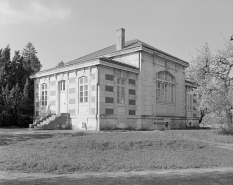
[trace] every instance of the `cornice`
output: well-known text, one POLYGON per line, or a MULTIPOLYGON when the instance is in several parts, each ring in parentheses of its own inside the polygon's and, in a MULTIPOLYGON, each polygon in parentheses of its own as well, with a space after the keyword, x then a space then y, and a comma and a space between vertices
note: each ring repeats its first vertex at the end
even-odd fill
POLYGON ((170 56, 168 56, 157 51, 155 51, 146 47, 142 46, 142 51, 144 51, 154 55, 154 54, 162 58, 165 58, 166 59, 174 62, 184 66, 187 67, 189 66, 189 63, 182 60, 177 59, 170 56))
POLYGON ((65 72, 70 71, 77 69, 88 67, 95 65, 98 65, 99 63, 99 59, 94 59, 87 61, 83 61, 77 64, 74 64, 61 67, 49 69, 47 70, 41 71, 29 77, 31 78, 35 78, 51 75, 65 72))
POLYGON ((139 69, 135 69, 123 66, 116 64, 103 61, 100 61, 100 65, 101 65, 105 66, 119 69, 135 73, 139 73, 141 71, 139 69))
POLYGON ((36 78, 53 75, 55 74, 67 72, 82 68, 85 68, 98 65, 104 65, 102 66, 112 67, 128 71, 130 72, 139 73, 139 69, 131 68, 126 66, 122 66, 120 63, 118 64, 107 62, 103 60, 100 59, 102 58, 97 58, 86 61, 83 61, 77 64, 73 64, 71 65, 65 66, 58 68, 49 69, 44 71, 39 72, 34 75, 30 76, 31 79, 36 78))
POLYGON ((189 66, 189 63, 182 60, 180 60, 176 58, 169 56, 166 55, 157 51, 155 51, 144 46, 137 46, 137 47, 126 50, 124 50, 116 51, 116 52, 105 55, 103 56, 108 57, 112 57, 119 56, 131 53, 140 51, 144 51, 154 55, 154 54, 158 56, 174 62, 184 66, 187 67, 189 66))

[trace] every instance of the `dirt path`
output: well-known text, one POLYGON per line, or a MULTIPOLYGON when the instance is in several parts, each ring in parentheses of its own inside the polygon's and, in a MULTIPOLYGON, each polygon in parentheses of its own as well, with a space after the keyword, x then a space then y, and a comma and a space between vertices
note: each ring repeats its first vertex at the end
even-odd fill
POLYGON ((103 178, 110 177, 114 177, 114 178, 118 177, 122 177, 143 176, 147 175, 154 176, 159 176, 164 175, 168 176, 173 175, 181 175, 185 176, 193 174, 198 174, 214 172, 227 173, 233 173, 233 167, 223 167, 219 168, 213 168, 193 169, 186 169, 168 170, 148 171, 141 171, 121 172, 112 172, 94 173, 92 172, 79 174, 81 173, 65 174, 59 174, 39 173, 18 173, 12 172, 0 171, 0 180, 11 180, 18 179, 16 180, 29 179, 38 179, 59 178, 66 178, 79 179, 83 179, 93 177, 100 177, 98 178, 105 177, 103 178))

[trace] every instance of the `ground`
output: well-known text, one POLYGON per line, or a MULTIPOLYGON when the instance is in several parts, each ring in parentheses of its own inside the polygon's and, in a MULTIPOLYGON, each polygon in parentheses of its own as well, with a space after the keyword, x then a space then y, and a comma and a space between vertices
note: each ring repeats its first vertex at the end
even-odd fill
POLYGON ((36 174, 14 173, 0 172, 0 185, 32 185, 36 184, 55 185, 61 185, 65 184, 74 185, 76 184, 89 185, 97 184, 102 185, 138 185, 145 184, 150 185, 154 184, 159 185, 172 185, 176 184, 189 185, 233 185, 233 168, 217 168, 215 169, 197 169, 175 170, 169 170, 134 172, 112 173, 113 172, 101 173, 67 174, 36 174))
MULTIPOLYGON (((87 173, 92 174, 98 172, 106 173, 109 172, 115 174, 136 171, 136 172, 169 170, 178 169, 204 169, 224 167, 228 166, 233 168, 233 137, 220 135, 214 130, 175 130, 171 131, 121 132, 87 133, 71 131, 37 131, 10 129, 0 129, 0 170, 7 172, 12 171, 17 173, 22 172, 39 173, 68 174, 82 174, 87 173)), ((202 174, 197 174, 193 173, 183 176, 181 174, 165 175, 160 176, 147 174, 141 175, 136 174, 133 179, 127 176, 111 177, 101 177, 93 176, 89 178, 80 179, 63 177, 45 178, 39 180, 41 182, 48 182, 48 184, 65 182, 74 183, 78 181, 82 184, 105 184, 102 182, 115 182, 111 184, 125 184, 124 182, 128 182, 127 184, 153 184, 153 182, 167 182, 161 184, 171 184, 175 182, 182 184, 193 184, 189 181, 193 179, 194 184, 202 179, 207 184, 211 182, 226 184, 233 182, 232 172, 226 172, 222 173, 216 172, 210 172, 202 174), (209 176, 213 174, 216 176, 209 176)), ((0 182, 7 184, 16 184, 21 182, 13 180, 7 180, 3 178, 0 182)), ((37 183, 38 179, 35 178, 30 180, 21 180, 26 184, 30 184, 37 183)))

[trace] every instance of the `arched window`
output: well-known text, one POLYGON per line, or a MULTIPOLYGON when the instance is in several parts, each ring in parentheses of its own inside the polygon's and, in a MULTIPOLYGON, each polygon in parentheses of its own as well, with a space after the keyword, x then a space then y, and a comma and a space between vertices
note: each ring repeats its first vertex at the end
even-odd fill
POLYGON ((47 104, 47 84, 45 83, 43 84, 41 84, 41 88, 42 102, 42 106, 46 106, 47 104))
POLYGON ((175 103, 175 79, 173 75, 166 71, 162 71, 157 73, 156 90, 156 98, 157 102, 171 103, 175 103))
POLYGON ((88 77, 86 76, 79 78, 79 102, 82 103, 87 103, 88 101, 88 77))

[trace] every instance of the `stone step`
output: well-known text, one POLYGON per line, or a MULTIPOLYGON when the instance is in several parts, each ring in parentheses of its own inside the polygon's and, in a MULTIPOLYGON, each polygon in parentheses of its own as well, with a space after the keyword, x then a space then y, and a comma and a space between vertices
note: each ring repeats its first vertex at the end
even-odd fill
POLYGON ((68 126, 68 121, 70 117, 69 113, 61 113, 63 114, 56 115, 52 115, 49 117, 45 119, 45 118, 40 119, 42 120, 44 121, 42 121, 37 124, 30 124, 30 128, 34 128, 39 130, 40 129, 66 129, 68 126))

